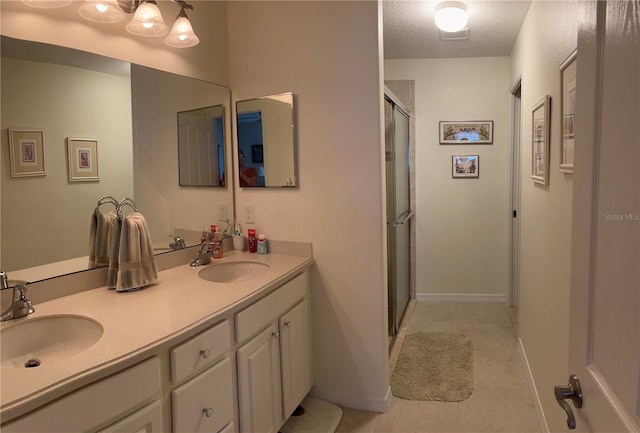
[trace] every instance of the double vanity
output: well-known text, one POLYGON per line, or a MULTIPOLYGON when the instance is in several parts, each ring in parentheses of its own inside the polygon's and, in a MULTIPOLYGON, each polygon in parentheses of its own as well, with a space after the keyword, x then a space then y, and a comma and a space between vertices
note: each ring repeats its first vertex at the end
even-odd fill
POLYGON ((84 291, 34 304, 36 311, 27 317, 1 323, 0 334, 2 343, 0 409, 2 432, 169 432, 276 432, 301 402, 312 386, 309 267, 314 263, 310 253, 300 255, 231 253, 207 266, 195 267, 183 264, 160 271, 158 283, 137 292, 117 293, 103 287, 84 291))

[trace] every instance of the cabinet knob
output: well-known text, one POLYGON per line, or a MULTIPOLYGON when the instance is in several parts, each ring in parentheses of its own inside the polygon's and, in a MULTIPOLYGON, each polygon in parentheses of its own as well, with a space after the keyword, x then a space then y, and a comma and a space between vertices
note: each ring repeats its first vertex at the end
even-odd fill
POLYGON ((201 357, 205 359, 209 358, 211 353, 209 349, 204 349, 200 351, 200 353, 201 357))
POLYGON ((213 409, 211 408, 204 408, 202 411, 203 414, 208 418, 210 418, 213 414, 213 409))
POLYGON ((288 320, 284 322, 284 326, 288 328, 290 327, 291 323, 291 322, 292 321, 288 320))
POLYGON ((275 331, 277 332, 272 332, 272 337, 276 339, 280 338, 279 337, 279 332, 275 331))

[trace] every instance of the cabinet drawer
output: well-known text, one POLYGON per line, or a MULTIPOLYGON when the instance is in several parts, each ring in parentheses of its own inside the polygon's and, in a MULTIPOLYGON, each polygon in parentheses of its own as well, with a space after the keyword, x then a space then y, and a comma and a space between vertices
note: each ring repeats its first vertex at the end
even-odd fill
POLYGON ((82 432, 91 430, 101 424, 113 419, 150 398, 160 391, 160 363, 156 356, 145 361, 63 397, 7 425, 2 426, 2 433, 23 432, 82 432))
POLYGON ((162 407, 160 401, 156 400, 155 402, 129 416, 121 421, 99 432, 100 433, 127 433, 131 432, 140 433, 164 433, 163 422, 162 407))
POLYGON ((236 314, 236 341, 240 343, 261 329, 268 323, 277 317, 291 306, 296 303, 306 295, 307 283, 307 278, 304 272, 283 285, 272 293, 253 304, 247 308, 236 314))
POLYGON ((233 396, 231 363, 229 358, 225 358, 221 362, 182 385, 172 391, 173 422, 174 432, 217 432, 233 420, 233 396))
POLYGON ((207 366, 211 365, 230 348, 230 335, 229 322, 225 320, 217 325, 192 338, 171 350, 171 378, 172 382, 176 383, 197 371, 207 366))

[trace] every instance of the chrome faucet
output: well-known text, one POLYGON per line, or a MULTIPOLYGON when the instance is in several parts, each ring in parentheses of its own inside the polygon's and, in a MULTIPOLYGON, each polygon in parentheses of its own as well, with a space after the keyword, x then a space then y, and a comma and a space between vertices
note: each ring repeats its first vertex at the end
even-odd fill
POLYGON ((211 240, 206 240, 202 245, 198 254, 198 256, 190 264, 191 267, 196 267, 207 264, 211 263, 211 259, 215 253, 210 250, 213 245, 211 240))
POLYGON ((0 321, 3 321, 15 319, 27 316, 35 311, 30 300, 26 299, 25 295, 28 290, 26 286, 27 282, 17 282, 13 286, 9 284, 8 276, 6 272, 0 271, 0 290, 12 289, 13 291, 11 304, 0 316, 0 321))
POLYGON ((169 246, 172 250, 184 249, 186 247, 184 239, 179 236, 172 235, 168 235, 173 238, 174 242, 170 243, 169 246))

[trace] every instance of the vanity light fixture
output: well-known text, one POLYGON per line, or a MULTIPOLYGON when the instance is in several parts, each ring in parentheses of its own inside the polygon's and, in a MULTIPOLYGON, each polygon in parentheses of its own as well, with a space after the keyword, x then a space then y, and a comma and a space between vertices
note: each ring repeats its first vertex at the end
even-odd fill
POLYGON ((168 32, 168 28, 163 19, 155 0, 145 0, 139 4, 131 21, 126 25, 125 29, 130 33, 140 36, 146 36, 153 37, 166 35, 168 32))
POLYGON ((70 0, 22 0, 24 4, 31 7, 36 8, 46 9, 59 8, 66 6, 73 2, 70 0))
POLYGON ((444 1, 436 4, 434 17, 436 25, 439 29, 445 32, 456 32, 464 29, 468 21, 467 7, 465 3, 458 1, 444 1))
POLYGON ((180 5, 181 9, 178 15, 170 33, 164 40, 165 44, 172 47, 181 48, 191 47, 196 45, 199 43, 199 39, 194 32, 191 24, 186 13, 185 9, 193 10, 193 6, 189 5, 183 1, 177 1, 180 5))
POLYGON ((89 21, 101 23, 116 23, 125 19, 126 15, 124 11, 120 8, 115 0, 85 0, 85 1, 78 11, 81 16, 89 21))
MULTIPOLYGON (((185 9, 193 10, 193 6, 189 4, 184 0, 171 0, 180 6, 180 11, 170 33, 169 28, 165 23, 155 0, 84 0, 78 11, 81 16, 90 21, 100 23, 116 23, 124 20, 127 14, 134 14, 133 18, 125 27, 125 31, 139 36, 154 37, 167 36, 164 40, 166 45, 177 48, 183 48, 195 46, 200 42, 194 31, 185 9)), ((57 8, 66 6, 74 1, 67 0, 21 0, 24 4, 37 8, 57 8)))

